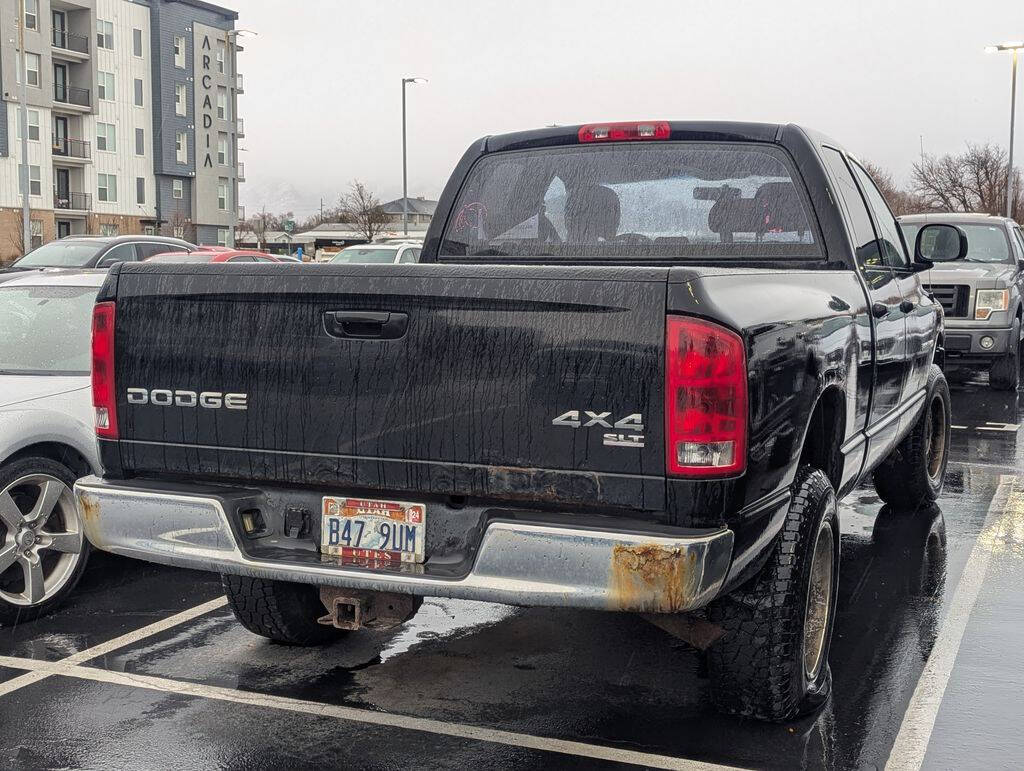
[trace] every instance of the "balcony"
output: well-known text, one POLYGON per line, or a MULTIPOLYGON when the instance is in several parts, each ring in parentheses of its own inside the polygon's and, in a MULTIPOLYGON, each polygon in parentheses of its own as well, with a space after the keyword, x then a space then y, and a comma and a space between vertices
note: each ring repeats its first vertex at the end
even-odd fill
POLYGON ((55 82, 54 87, 54 100, 59 103, 85 108, 91 107, 90 91, 87 89, 63 85, 55 82))
POLYGON ((66 138, 60 138, 53 136, 52 155, 72 159, 87 160, 91 160, 91 146, 90 142, 82 140, 66 138))
POLYGON ((236 133, 238 137, 245 137, 244 122, 242 118, 236 118, 236 133))
POLYGON ((72 192, 61 193, 55 192, 54 197, 54 208, 65 211, 90 211, 92 208, 92 197, 90 193, 72 192))
POLYGON ((244 84, 243 75, 240 73, 236 73, 235 80, 236 78, 236 83, 235 87, 237 93, 244 93, 244 84))
POLYGON ((239 162, 237 165, 237 171, 236 176, 238 181, 244 181, 245 179, 244 162, 239 162))
POLYGON ((54 48, 84 56, 89 56, 89 37, 63 30, 52 28, 52 44, 54 48))

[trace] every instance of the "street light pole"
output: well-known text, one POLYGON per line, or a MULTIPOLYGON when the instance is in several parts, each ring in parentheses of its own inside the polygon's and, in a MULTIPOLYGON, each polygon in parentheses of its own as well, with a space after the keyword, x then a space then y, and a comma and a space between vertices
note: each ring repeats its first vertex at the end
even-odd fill
POLYGON ((1011 101, 1008 178, 1007 183, 1007 207, 1006 216, 1011 219, 1013 215, 1014 197, 1014 150, 1015 116, 1016 89, 1018 54, 1018 48, 1014 48, 1012 54, 1011 101))
POLYGON ((22 202, 23 254, 27 254, 31 249, 30 198, 30 168, 28 162, 28 119, 27 96, 27 55, 25 49, 25 39, 24 30, 26 11, 25 0, 19 0, 19 47, 18 66, 20 74, 20 110, 19 123, 21 131, 21 162, 23 171, 21 182, 22 202))
POLYGON ((406 86, 410 83, 423 83, 427 82, 425 78, 414 77, 408 78, 402 77, 402 155, 403 195, 402 199, 403 211, 402 221, 403 223, 403 235, 408 235, 408 201, 407 178, 407 133, 406 110, 406 86))
POLYGON ((1014 151, 1015 113, 1018 52, 1024 48, 1024 41, 1017 41, 1003 43, 986 47, 984 51, 989 52, 1012 51, 1011 101, 1009 151, 1008 165, 1006 217, 1013 217, 1014 197, 1014 151))

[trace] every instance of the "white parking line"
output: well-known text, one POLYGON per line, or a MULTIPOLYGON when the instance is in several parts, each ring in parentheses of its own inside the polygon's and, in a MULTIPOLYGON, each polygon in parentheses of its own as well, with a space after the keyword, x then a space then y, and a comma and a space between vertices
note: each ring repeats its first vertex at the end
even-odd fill
MULTIPOLYGON (((64 658, 57 663, 64 665, 77 665, 152 636, 189 621, 226 605, 227 601, 226 597, 219 597, 166 618, 64 658)), ((34 660, 6 657, 0 657, 8 660, 22 662, 14 667, 33 670, 26 674, 0 683, 0 696, 4 695, 49 677, 50 673, 43 668, 24 666, 24 662, 30 662, 34 660)))
POLYGON ((1005 517, 1011 515, 1010 506, 1015 477, 1011 475, 1002 475, 990 505, 981 531, 968 559, 951 601, 950 606, 926 665, 918 682, 886 764, 887 771, 916 771, 922 766, 944 693, 954 666, 956 657, 987 571, 992 552, 992 535, 997 532, 1005 517))
POLYGON ((31 673, 47 677, 57 675, 110 684, 259 707, 380 726, 386 726, 458 738, 600 760, 632 764, 661 769, 685 769, 689 771, 736 771, 735 767, 706 763, 680 758, 567 740, 543 737, 464 724, 328 704, 199 684, 133 673, 125 673, 68 664, 64 661, 50 662, 0 656, 0 666, 29 669, 31 673))

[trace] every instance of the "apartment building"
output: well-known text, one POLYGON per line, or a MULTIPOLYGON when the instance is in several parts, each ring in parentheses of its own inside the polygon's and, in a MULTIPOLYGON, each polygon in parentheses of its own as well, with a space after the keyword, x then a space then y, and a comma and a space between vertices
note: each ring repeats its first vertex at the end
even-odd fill
POLYGON ((236 103, 243 81, 236 69, 235 12, 200 0, 25 0, 24 34, 27 63, 28 165, 21 165, 20 74, 16 52, 20 0, 0 0, 0 217, 0 262, 22 254, 21 179, 29 176, 32 246, 71 234, 164 233, 203 243, 232 244, 238 217, 238 184, 244 177, 238 158, 238 140, 242 133, 236 103))

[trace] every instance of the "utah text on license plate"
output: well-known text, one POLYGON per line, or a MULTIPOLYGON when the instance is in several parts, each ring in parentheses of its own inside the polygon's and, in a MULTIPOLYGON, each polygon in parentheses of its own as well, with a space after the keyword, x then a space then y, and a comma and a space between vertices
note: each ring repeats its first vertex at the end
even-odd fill
POLYGON ((416 503, 326 496, 322 500, 321 549, 323 554, 340 556, 348 561, 422 563, 425 555, 425 505, 416 503))

